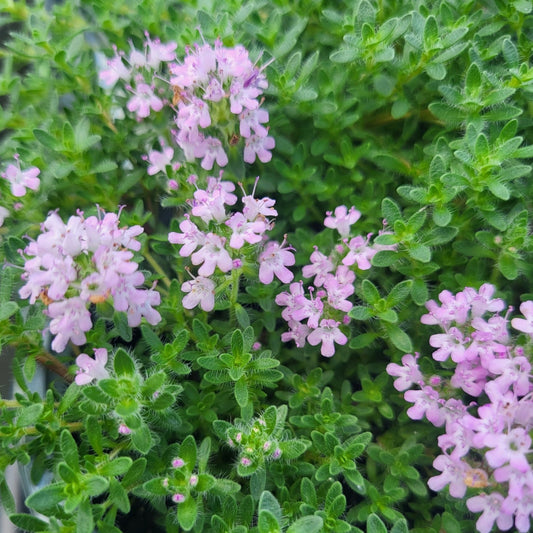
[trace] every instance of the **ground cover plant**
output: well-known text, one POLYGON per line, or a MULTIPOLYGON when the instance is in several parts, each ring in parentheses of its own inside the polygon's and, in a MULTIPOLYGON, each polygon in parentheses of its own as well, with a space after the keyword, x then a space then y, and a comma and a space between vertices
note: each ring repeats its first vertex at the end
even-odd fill
POLYGON ((533 507, 531 370, 533 325, 531 210, 533 4, 529 1, 261 0, 33 2, 2 0, 0 183, 0 339, 3 357, 12 354, 16 394, 0 398, 0 496, 3 510, 21 531, 131 533, 138 531, 241 533, 529 531, 533 507), (4 472, 17 463, 33 482, 22 509, 17 506, 4 472), (47 389, 36 392, 33 380, 39 366, 47 370, 47 389))

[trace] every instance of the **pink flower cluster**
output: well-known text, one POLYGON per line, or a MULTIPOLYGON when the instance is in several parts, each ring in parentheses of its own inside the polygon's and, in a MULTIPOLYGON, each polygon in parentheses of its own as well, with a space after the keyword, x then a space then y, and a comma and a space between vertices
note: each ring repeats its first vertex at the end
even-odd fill
POLYGON ((182 64, 170 64, 171 77, 170 82, 175 92, 174 104, 177 108, 176 124, 178 129, 175 135, 176 142, 182 149, 187 160, 202 159, 201 167, 211 171, 215 162, 221 168, 229 162, 225 146, 238 144, 240 137, 244 138, 244 162, 253 163, 256 158, 265 163, 271 160, 270 150, 276 145, 274 139, 268 135, 268 129, 265 125, 269 118, 267 111, 260 108, 261 102, 259 98, 268 84, 262 68, 258 68, 249 58, 248 51, 241 45, 231 48, 226 48, 217 40, 213 49, 209 44, 197 45, 188 49, 182 64), (238 118, 238 134, 235 125, 238 118))
POLYGON ((324 223, 326 227, 336 229, 343 239, 328 256, 319 251, 317 246, 310 257, 311 264, 304 266, 302 272, 304 278, 314 278, 312 286, 308 288, 309 298, 301 281, 290 284, 290 292, 282 292, 276 298, 276 303, 286 308, 282 311, 282 317, 288 322, 289 331, 282 334, 282 339, 285 343, 293 339, 298 347, 303 347, 306 341, 313 346, 321 344, 321 354, 327 358, 335 354, 335 344, 345 345, 348 337, 339 329, 341 324, 348 324, 350 320, 348 313, 354 305, 349 299, 353 294, 356 275, 352 268, 355 264, 359 270, 368 270, 371 266, 371 259, 384 246, 369 243, 372 235, 349 237, 351 227, 362 215, 353 206, 349 209, 343 205, 336 208, 334 213, 328 212, 324 223))
MULTIPOLYGON (((273 224, 269 218, 277 216, 277 212, 274 208, 275 201, 267 197, 259 199, 254 198, 254 193, 242 196, 243 210, 227 214, 225 206, 234 206, 237 200, 234 183, 221 180, 222 172, 219 178, 208 177, 206 190, 198 188, 189 202, 191 209, 179 226, 181 232, 170 232, 168 238, 170 243, 182 245, 179 254, 183 257, 190 257, 193 265, 198 266, 198 275, 183 283, 182 290, 187 293, 183 300, 183 306, 189 310, 199 305, 205 312, 214 309, 216 282, 211 276, 218 272, 225 274, 235 269, 245 268, 255 261, 259 262, 259 278, 262 283, 270 284, 275 276, 285 284, 293 280, 293 275, 287 267, 293 265, 295 260, 290 247, 273 241, 265 242, 265 233, 271 229, 273 224)), ((196 177, 192 176, 188 179, 196 185, 196 177)))
MULTIPOLYGON (((495 524, 504 532, 514 526, 518 532, 530 532, 530 518, 533 514, 533 471, 529 458, 533 451, 530 433, 533 428, 533 410, 530 355, 531 342, 524 347, 512 342, 508 330, 507 312, 503 317, 500 313, 506 308, 503 300, 493 297, 496 288, 485 283, 478 291, 469 287, 454 295, 447 290, 439 294, 440 305, 434 301, 427 302, 428 313, 422 316, 421 323, 439 326, 444 332, 430 336, 430 344, 434 349, 433 358, 438 361, 452 360, 456 365, 450 381, 435 375, 426 381, 419 369, 416 356, 407 353, 402 359, 402 365, 392 363, 387 366, 387 372, 397 378, 393 384, 398 391, 405 391, 405 400, 413 404, 406 412, 414 421, 426 417, 434 426, 445 426, 445 433, 437 440, 442 452, 434 461, 432 466, 442 473, 429 479, 428 484, 432 490, 438 491, 449 485, 449 495, 462 499, 469 488, 482 489, 466 501, 469 511, 482 513, 475 524, 479 533, 489 533, 495 524), (456 388, 479 400, 468 404, 456 398, 456 388)), ((520 308, 525 318, 513 318, 511 326, 533 338, 533 301, 523 302, 520 308)))
POLYGON ((91 316, 88 308, 91 303, 98 303, 111 299, 115 310, 127 312, 129 326, 134 327, 140 324, 143 315, 150 324, 156 324, 162 317, 152 306, 160 304, 160 294, 153 289, 140 288, 145 282, 144 276, 138 269, 138 265, 133 259, 133 251, 139 251, 142 245, 135 238, 143 232, 142 226, 119 227, 119 215, 99 210, 98 216, 85 217, 80 210, 76 216, 71 216, 66 225, 55 211, 51 213, 41 226, 42 233, 24 249, 24 253, 27 257, 22 278, 26 282, 19 292, 21 298, 28 298, 33 305, 39 297, 47 307, 45 312, 50 318, 50 332, 55 335, 51 347, 57 352, 63 351, 69 341, 79 346, 86 342, 85 333, 92 328, 91 316))
POLYGON ((154 77, 161 68, 161 64, 175 60, 175 51, 177 44, 173 42, 163 44, 157 39, 152 40, 146 31, 145 35, 146 39, 142 51, 138 50, 130 43, 131 49, 129 55, 114 47, 115 54, 113 58, 107 60, 107 66, 99 72, 100 83, 106 88, 112 88, 120 79, 124 82, 126 88, 131 95, 126 106, 129 111, 136 114, 139 120, 148 117, 151 111, 160 111, 164 105, 164 101, 159 95, 154 82, 154 77))

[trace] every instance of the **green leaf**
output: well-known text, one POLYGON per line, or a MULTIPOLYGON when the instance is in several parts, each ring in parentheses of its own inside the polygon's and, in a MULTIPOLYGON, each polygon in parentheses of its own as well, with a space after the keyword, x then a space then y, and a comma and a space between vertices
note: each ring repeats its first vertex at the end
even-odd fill
POLYGON ((123 349, 119 348, 116 352, 114 357, 113 364, 114 369, 117 376, 133 376, 136 371, 134 362, 127 352, 123 349))
POLYGON ((373 256, 372 261, 372 265, 378 267, 387 267, 393 265, 397 261, 399 257, 397 252, 392 250, 383 250, 378 252, 373 256))
POLYGON ((386 219, 389 226, 393 226, 396 221, 402 219, 401 211, 399 207, 392 199, 388 198, 384 198, 381 205, 382 213, 384 219, 386 219))
POLYGON ((248 313, 243 307, 243 306, 237 303, 235 305, 235 314, 238 322, 240 326, 244 329, 250 326, 250 321, 248 313))
POLYGON ((258 527, 259 533, 281 533, 281 527, 279 523, 275 517, 270 511, 266 510, 259 511, 258 522, 258 527))
POLYGON ((113 320, 117 331, 119 335, 124 341, 129 342, 132 340, 132 328, 128 324, 127 316, 125 312, 115 312, 113 315, 113 320))
POLYGON ((98 470, 101 475, 109 477, 113 477, 121 475, 127 472, 130 468, 133 462, 130 457, 118 457, 105 464, 101 465, 98 470))
POLYGON ((78 484, 78 476, 73 469, 71 469, 65 462, 60 462, 57 467, 58 473, 62 480, 69 484, 78 484))
POLYGON ((317 508, 317 496, 315 487, 312 481, 308 478, 304 476, 301 481, 300 487, 302 498, 304 502, 312 507, 317 508))
POLYGON ((287 459, 293 459, 302 455, 309 446, 309 444, 304 441, 298 440, 292 439, 294 440, 283 441, 279 443, 279 447, 282 452, 282 458, 287 459))
POLYGON ((396 306, 403 302, 408 295, 411 289, 413 282, 412 280, 405 280, 395 285, 386 298, 387 302, 390 306, 396 306))
POLYGON ((368 346, 373 343, 376 338, 378 337, 378 333, 371 333, 367 333, 361 334, 351 339, 349 345, 350 348, 355 350, 363 348, 368 346))
POLYGON ((299 519, 290 526, 286 531, 286 533, 318 533, 322 530, 323 524, 323 520, 320 516, 312 515, 310 516, 305 516, 299 519))
POLYGON ((516 260, 513 256, 502 252, 498 259, 498 267, 500 271, 506 279, 511 280, 515 280, 518 276, 518 268, 516 260))
POLYGON ((49 149, 56 150, 59 144, 57 139, 52 136, 44 130, 38 129, 33 129, 33 133, 36 139, 44 146, 49 149))
POLYGON ((232 335, 231 342, 231 350, 233 354, 236 359, 240 358, 244 352, 244 341, 243 336, 241 330, 237 329, 232 335))
POLYGON ((71 433, 65 428, 60 435, 60 448, 62 457, 69 467, 78 472, 79 470, 79 455, 76 443, 71 433))
POLYGON ((163 484, 163 478, 153 478, 143 484, 143 489, 149 493, 153 495, 160 496, 168 495, 168 490, 163 484))
POLYGON ((239 406, 242 407, 246 406, 249 400, 249 395, 247 381, 245 377, 241 377, 238 381, 235 382, 235 389, 234 391, 236 400, 239 406))
POLYGON ((372 313, 370 309, 370 308, 362 306, 355 306, 349 311, 348 315, 356 320, 360 320, 362 321, 367 320, 372 317, 372 313))
POLYGON ((25 505, 29 508, 45 515, 65 498, 64 491, 65 484, 62 482, 58 482, 46 486, 38 490, 32 494, 25 500, 25 505))
POLYGON ((112 503, 118 508, 118 510, 125 514, 130 512, 131 508, 130 502, 126 491, 122 485, 115 479, 110 480, 109 494, 109 498, 112 503))
POLYGON ((0 322, 6 320, 18 311, 18 305, 14 302, 3 302, 1 303, 0 304, 0 322))
POLYGON ((493 195, 500 199, 504 200, 508 200, 510 197, 510 191, 508 187, 504 183, 498 182, 488 182, 488 188, 493 195))
POLYGON ((33 532, 49 531, 50 524, 38 518, 28 514, 17 513, 9 515, 10 521, 18 528, 24 531, 33 532))
POLYGON ((425 69, 429 77, 435 80, 443 80, 446 76, 447 71, 445 65, 441 62, 434 62, 428 64, 425 69))
POLYGON ((387 533, 387 529, 385 525, 382 521, 376 514, 372 513, 369 516, 367 520, 367 533, 387 533))
POLYGON ((142 424, 139 428, 133 431, 131 437, 131 441, 135 449, 142 454, 146 454, 152 448, 153 444, 151 433, 149 429, 146 425, 142 424))
POLYGON ((108 489, 109 485, 109 480, 101 476, 96 475, 92 475, 86 482, 86 491, 88 495, 93 497, 98 496, 103 493, 108 489))
POLYGON ((0 484, 0 503, 5 512, 9 515, 13 515, 16 511, 16 503, 12 493, 10 489, 5 480, 6 479, 1 479, 0 484))
POLYGON ((156 353, 162 350, 164 346, 159 337, 153 330, 152 328, 142 324, 140 327, 142 335, 144 340, 153 352, 156 353))
POLYGON ((179 454, 186 464, 189 471, 193 470, 196 464, 197 456, 197 446, 194 438, 192 435, 188 435, 184 440, 181 445, 179 454))
POLYGON ((442 522, 440 528, 448 533, 461 533, 462 530, 460 524, 450 512, 444 512, 441 517, 442 522))
POLYGON ((140 457, 134 461, 127 473, 124 476, 122 480, 122 484, 125 488, 129 489, 134 486, 135 483, 140 480, 146 468, 147 461, 144 457, 140 457))
POLYGON ((30 426, 35 424, 39 420, 44 409, 43 403, 37 403, 24 407, 21 411, 17 418, 16 422, 16 426, 20 428, 30 426))
POLYGON ((416 260, 424 263, 428 263, 431 259, 431 251, 429 247, 425 245, 421 244, 414 244, 408 247, 408 252, 411 257, 416 260))
POLYGON ((193 527, 197 519, 198 511, 198 507, 197 503, 195 499, 189 496, 184 502, 177 505, 177 517, 179 524, 183 530, 190 531, 193 527))
MULTIPOLYGON (((397 520, 390 531, 390 533, 409 533, 407 522, 404 518, 397 520)), ((448 530, 446 530, 446 533, 448 533, 448 530)))
POLYGON ((482 82, 482 78, 480 70, 476 63, 472 63, 468 69, 466 75, 466 81, 465 83, 467 92, 471 94, 476 94, 481 87, 482 82))
POLYGON ((92 511, 91 502, 87 499, 82 501, 77 510, 76 523, 76 533, 93 533, 94 529, 94 523, 92 511))
POLYGON ((392 324, 385 323, 384 325, 387 333, 392 344, 401 351, 408 353, 413 351, 412 343, 408 335, 396 325, 392 324))
MULTIPOLYGON (((90 400, 97 403, 108 405, 110 404, 110 398, 107 394, 103 392, 101 388, 95 385, 84 385, 82 389, 83 394, 90 400)), ((116 389, 116 384, 115 380, 107 380, 114 384, 116 389)), ((102 383, 99 384, 102 385, 102 383)))
POLYGON ((422 305, 429 300, 429 296, 428 289, 426 283, 421 279, 415 279, 411 288, 411 296, 414 302, 418 305, 422 305))
POLYGON ((330 54, 329 58, 332 62, 337 63, 346 63, 354 61, 358 57, 360 53, 358 48, 352 47, 350 48, 344 47, 330 54))
POLYGON ((90 169, 89 173, 91 173, 95 174, 109 172, 117 169, 119 167, 118 166, 115 161, 110 160, 106 159, 102 161, 101 161, 93 167, 90 169))
POLYGON ((376 304, 380 300, 380 296, 378 291, 375 285, 368 279, 364 279, 362 283, 362 294, 365 301, 370 304, 376 304))
POLYGON ((266 510, 270 512, 275 517, 277 522, 280 523, 282 518, 282 512, 281 507, 278 501, 272 493, 268 491, 263 491, 260 497, 258 506, 259 512, 266 510))
POLYGON ((438 226, 444 227, 448 225, 452 218, 452 214, 447 206, 443 205, 444 206, 435 206, 433 211, 432 216, 434 223, 438 226))

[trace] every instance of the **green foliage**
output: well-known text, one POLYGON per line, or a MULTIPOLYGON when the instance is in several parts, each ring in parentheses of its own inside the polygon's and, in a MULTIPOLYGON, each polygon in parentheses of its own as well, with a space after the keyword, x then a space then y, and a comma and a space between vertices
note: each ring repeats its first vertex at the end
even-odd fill
MULTIPOLYGON (((531 2, 527 0, 480 2, 372 0, 234 0, 35 2, 5 0, 2 12, 0 147, 2 173, 17 152, 24 165, 41 169, 39 190, 16 199, 4 177, 0 181, 0 205, 10 209, 0 228, 0 348, 14 352, 13 375, 19 390, 13 399, 0 399, 0 498, 8 517, 20 530, 83 533, 128 531, 126 517, 148 508, 140 523, 167 531, 238 533, 389 532, 474 530, 474 521, 465 506, 429 492, 426 485, 437 448, 433 429, 413 425, 385 367, 408 353, 421 352, 420 365, 431 374, 434 370, 419 323, 427 302, 445 289, 452 292, 489 281, 502 289, 498 296, 518 306, 533 275, 531 220, 533 136, 531 125, 533 90, 531 2), (333 232, 323 228, 325 213, 340 205, 355 206, 363 215, 352 232, 372 236, 376 251, 367 270, 356 264, 351 322, 339 326, 350 338, 327 360, 316 346, 300 349, 279 339, 285 328, 275 298, 285 288, 257 283, 257 264, 219 277, 213 313, 184 308, 182 286, 189 278, 184 261, 168 242, 168 231, 177 231, 195 189, 188 176, 218 175, 186 161, 171 174, 181 185, 170 194, 167 176, 147 174, 146 153, 172 142, 170 105, 144 123, 126 110, 124 88, 104 88, 97 74, 115 46, 129 54, 130 41, 139 48, 147 33, 163 42, 175 41, 179 59, 187 46, 219 39, 227 47, 243 44, 269 81, 263 106, 270 113, 269 131, 277 143, 271 163, 247 166, 233 154, 223 176, 251 192, 256 174, 261 176, 254 198, 266 195, 276 199, 277 220, 273 239, 286 234, 296 256, 296 274, 316 245, 322 251, 334 249, 333 232), (161 323, 131 328, 127 314, 100 300, 90 306, 93 327, 81 352, 104 346, 109 351, 108 377, 81 386, 74 383, 76 352, 53 355, 43 331, 50 326, 48 294, 35 294, 35 305, 20 297, 21 253, 49 211, 57 210, 65 220, 78 209, 97 215, 96 204, 114 213, 122 204, 121 225, 146 227, 136 257, 145 276, 161 295, 161 323), (36 485, 48 471, 53 480, 26 497, 26 506, 37 515, 18 513, 3 472, 14 463, 22 464, 36 485), (41 396, 30 384, 40 364, 59 376, 41 396)), ((172 101, 171 87, 161 96, 172 101)), ((159 82, 172 76, 163 70, 159 82)))

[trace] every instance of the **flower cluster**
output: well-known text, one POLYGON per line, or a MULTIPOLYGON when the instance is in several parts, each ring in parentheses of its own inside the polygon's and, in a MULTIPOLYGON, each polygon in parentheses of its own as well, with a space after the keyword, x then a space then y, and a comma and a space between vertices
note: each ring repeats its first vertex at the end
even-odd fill
POLYGON ((160 97, 160 93, 156 88, 154 76, 158 73, 162 63, 166 63, 175 60, 175 51, 177 44, 173 42, 167 43, 162 43, 157 39, 152 40, 146 31, 143 50, 137 50, 131 42, 131 49, 129 54, 114 48, 115 53, 114 57, 106 61, 106 67, 99 71, 100 82, 104 88, 111 88, 121 79, 125 85, 125 89, 131 94, 126 105, 127 109, 131 112, 140 120, 149 116, 152 111, 160 111, 164 105, 164 100, 160 97))
POLYGON ((229 162, 225 146, 238 144, 240 137, 244 138, 244 162, 253 163, 257 157, 261 162, 268 162, 271 158, 270 150, 276 145, 274 139, 268 135, 268 129, 265 125, 269 118, 267 111, 260 108, 261 102, 259 98, 268 84, 263 72, 266 65, 261 68, 252 63, 246 49, 239 45, 233 48, 224 47, 221 42, 217 40, 213 49, 209 44, 197 45, 188 49, 183 62, 170 65, 171 78, 170 82, 174 89, 174 104, 177 108, 175 141, 182 149, 187 160, 201 159, 201 167, 210 171, 215 163, 222 168, 229 162))
MULTIPOLYGON (((199 305, 205 311, 210 311, 214 308, 216 283, 212 276, 216 271, 224 274, 234 270, 245 269, 255 262, 259 261, 259 280, 266 285, 272 282, 274 275, 284 283, 290 282, 294 275, 285 267, 293 265, 295 261, 290 247, 271 241, 266 242, 257 259, 257 246, 265 241, 265 233, 271 229, 273 224, 268 217, 277 217, 277 211, 273 208, 275 201, 269 198, 255 199, 254 194, 242 196, 243 210, 227 214, 225 205, 234 206, 238 197, 233 193, 235 186, 230 182, 221 180, 222 173, 219 178, 208 177, 206 190, 198 188, 189 202, 191 209, 179 226, 181 233, 171 231, 168 236, 169 242, 182 245, 178 255, 191 258, 192 265, 199 266, 197 276, 182 284, 182 290, 187 293, 183 300, 183 306, 189 310, 199 305)), ((196 176, 191 176, 190 181, 196 184, 196 176)))
MULTIPOLYGON (((434 460, 433 466, 442 473, 429 479, 428 484, 431 489, 438 491, 449 485, 450 496, 464 498, 468 488, 485 489, 467 500, 467 507, 473 512, 482 512, 476 524, 479 533, 489 533, 495 521, 500 530, 509 530, 514 525, 519 532, 530 531, 530 518, 533 514, 533 471, 529 459, 532 451, 530 432, 533 428, 533 412, 531 366, 525 347, 512 343, 508 330, 508 315, 499 315, 506 308, 503 300, 492 297, 496 289, 491 285, 483 284, 478 291, 469 287, 454 295, 447 290, 439 294, 440 305, 432 300, 425 304, 429 312, 421 318, 422 323, 439 326, 444 332, 430 336, 430 344, 434 349, 433 358, 439 362, 451 359, 456 365, 449 382, 436 375, 426 381, 419 369, 416 356, 408 354, 403 357, 401 366, 394 363, 388 365, 387 372, 397 378, 393 384, 398 391, 405 391, 405 400, 413 404, 407 411, 409 417, 416 420, 426 417, 434 426, 445 426, 445 433, 439 437, 438 444, 443 453, 434 460), (480 403, 466 404, 453 397, 454 389, 461 389, 480 403), (469 412, 477 406, 476 414, 469 412)), ((533 301, 523 302, 520 309, 526 318, 513 318, 511 326, 533 338, 533 301)))
POLYGON ((274 460, 278 460, 282 455, 282 451, 280 447, 280 442, 276 437, 276 432, 269 428, 263 417, 257 417, 249 425, 231 426, 227 432, 227 442, 231 448, 235 448, 239 451, 238 467, 241 474, 244 475, 257 469, 264 466, 265 461, 274 460))
POLYGON ((173 502, 178 504, 182 503, 191 496, 191 492, 195 491, 204 492, 208 486, 206 482, 210 476, 203 474, 194 472, 194 465, 188 464, 185 460, 178 456, 171 461, 171 470, 169 476, 162 479, 162 486, 171 494, 171 498, 173 502))
POLYGON ((355 272, 350 268, 355 266, 360 270, 368 270, 371 266, 371 259, 383 246, 370 243, 371 234, 349 238, 350 228, 362 215, 354 207, 338 206, 334 212, 328 212, 324 223, 326 227, 336 229, 342 238, 342 243, 337 245, 328 256, 319 251, 317 246, 310 257, 311 264, 304 266, 302 272, 304 277, 313 278, 313 285, 308 288, 309 298, 307 298, 302 281, 290 284, 290 292, 283 292, 276 297, 276 303, 286 308, 282 311, 282 316, 288 323, 290 330, 282 334, 282 341, 294 340, 298 347, 304 347, 306 340, 312 347, 321 343, 321 355, 328 357, 334 356, 336 343, 343 346, 348 339, 338 326, 348 324, 350 320, 348 313, 354 305, 348 299, 354 292, 355 272))
POLYGON ((55 335, 51 347, 57 352, 63 351, 69 341, 79 346, 86 342, 85 332, 92 328, 91 316, 88 308, 90 304, 111 300, 115 310, 127 312, 129 326, 134 327, 140 324, 143 315, 150 324, 156 324, 162 317, 152 306, 160 304, 160 294, 153 289, 140 288, 145 282, 144 276, 138 269, 138 264, 133 260, 133 251, 139 251, 142 244, 135 238, 143 232, 142 226, 119 227, 119 215, 105 212, 100 209, 98 215, 85 218, 81 211, 64 223, 56 212, 51 212, 41 227, 41 234, 24 249, 26 259, 22 279, 26 282, 19 292, 21 298, 29 298, 32 305, 39 297, 47 307, 45 312, 50 318, 50 332, 55 335))

